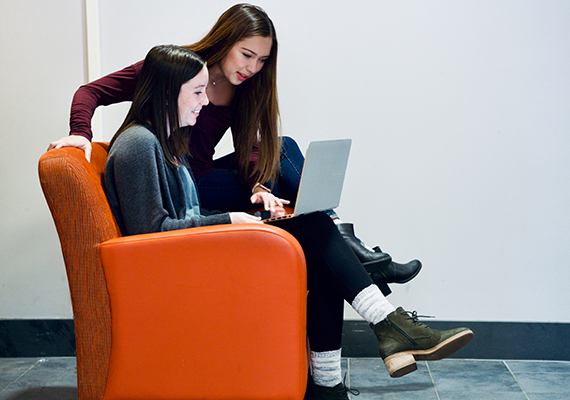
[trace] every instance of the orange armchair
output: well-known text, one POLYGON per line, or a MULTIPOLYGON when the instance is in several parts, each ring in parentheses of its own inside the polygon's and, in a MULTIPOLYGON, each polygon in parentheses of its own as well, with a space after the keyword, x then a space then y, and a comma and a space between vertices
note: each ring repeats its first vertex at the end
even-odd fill
POLYGON ((305 391, 308 365, 306 341, 306 275, 304 255, 298 242, 285 231, 269 225, 224 225, 134 236, 122 237, 105 197, 103 177, 108 148, 107 143, 93 143, 92 161, 87 163, 82 150, 65 148, 46 152, 39 160, 40 181, 59 235, 70 288, 75 325, 79 400, 146 399, 302 399, 305 391))

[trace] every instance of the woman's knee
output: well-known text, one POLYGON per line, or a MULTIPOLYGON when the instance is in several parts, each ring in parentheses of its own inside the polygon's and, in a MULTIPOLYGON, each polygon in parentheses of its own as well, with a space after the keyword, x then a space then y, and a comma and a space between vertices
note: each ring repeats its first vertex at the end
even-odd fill
POLYGON ((291 151, 295 151, 301 153, 300 149, 297 143, 292 137, 286 136, 282 136, 281 139, 281 151, 284 152, 291 151))

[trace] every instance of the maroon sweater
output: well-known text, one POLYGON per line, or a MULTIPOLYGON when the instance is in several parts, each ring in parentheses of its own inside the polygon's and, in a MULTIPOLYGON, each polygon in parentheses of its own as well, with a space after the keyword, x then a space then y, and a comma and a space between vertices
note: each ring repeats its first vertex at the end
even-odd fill
MULTIPOLYGON (((125 101, 131 102, 142 67, 143 60, 124 69, 108 75, 81 87, 77 90, 72 101, 70 121, 70 134, 83 136, 92 141, 91 120, 95 109, 101 105, 108 105, 125 101)), ((232 108, 227 106, 218 106, 211 103, 203 107, 192 131, 190 150, 192 155, 191 162, 192 171, 196 179, 200 179, 204 175, 214 169, 213 158, 215 147, 221 139, 231 124, 232 108)), ((251 163, 255 163, 258 158, 258 149, 255 145, 252 150, 251 163)))

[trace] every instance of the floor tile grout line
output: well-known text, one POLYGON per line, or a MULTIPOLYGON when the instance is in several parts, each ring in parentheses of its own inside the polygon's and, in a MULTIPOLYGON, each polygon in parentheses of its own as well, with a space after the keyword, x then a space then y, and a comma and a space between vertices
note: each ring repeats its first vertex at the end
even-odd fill
POLYGON ((22 378, 40 363, 44 361, 43 357, 42 359, 39 359, 23 373, 12 382, 5 387, 5 388, 0 391, 0 395, 1 394, 3 393, 22 378))
POLYGON ((432 374, 431 370, 427 361, 425 361, 426 366, 431 380, 433 385, 434 390, 437 398, 437 400, 441 400, 432 374))
POLYGON ((530 399, 524 389, 521 385, 517 378, 511 369, 508 364, 505 360, 502 360, 502 361, 515 380, 515 381, 525 396, 527 400, 531 400, 530 399))
POLYGON ((347 361, 347 382, 345 382, 345 384, 347 388, 351 388, 351 365, 350 358, 348 358, 347 361))

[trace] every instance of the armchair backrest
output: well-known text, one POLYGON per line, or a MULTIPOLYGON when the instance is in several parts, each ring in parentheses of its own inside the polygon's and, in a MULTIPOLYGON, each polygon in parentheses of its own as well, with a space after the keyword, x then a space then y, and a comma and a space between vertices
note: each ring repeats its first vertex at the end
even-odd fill
POLYGON ((77 368, 79 398, 83 400, 102 399, 104 393, 108 369, 111 344, 111 335, 109 299, 100 256, 99 246, 101 242, 121 236, 120 231, 109 206, 104 191, 103 177, 108 150, 108 143, 93 143, 91 162, 87 161, 82 150, 69 147, 48 151, 39 159, 39 174, 41 186, 53 218, 59 236, 70 288, 72 301, 76 336, 77 368))

